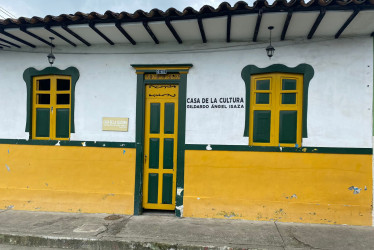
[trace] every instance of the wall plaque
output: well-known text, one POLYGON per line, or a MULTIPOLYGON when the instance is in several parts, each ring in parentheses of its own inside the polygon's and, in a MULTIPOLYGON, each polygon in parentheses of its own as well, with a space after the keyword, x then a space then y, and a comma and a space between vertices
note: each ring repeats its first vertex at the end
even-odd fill
POLYGON ((102 130, 105 131, 117 131, 128 132, 128 122, 129 118, 108 117, 107 117, 103 117, 102 120, 102 130))
POLYGON ((156 70, 156 74, 167 74, 167 70, 156 70))

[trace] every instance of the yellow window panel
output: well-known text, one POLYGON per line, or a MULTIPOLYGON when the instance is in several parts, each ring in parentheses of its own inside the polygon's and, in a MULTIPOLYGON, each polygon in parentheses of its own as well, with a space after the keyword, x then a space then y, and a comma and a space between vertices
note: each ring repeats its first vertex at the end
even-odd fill
POLYGON ((295 74, 271 73, 273 74, 260 74, 251 76, 250 103, 249 144, 255 146, 301 146, 302 126, 302 111, 303 75, 295 74))
POLYGON ((32 139, 43 140, 67 140, 70 138, 71 110, 71 76, 49 75, 47 76, 33 77, 32 111, 32 139))

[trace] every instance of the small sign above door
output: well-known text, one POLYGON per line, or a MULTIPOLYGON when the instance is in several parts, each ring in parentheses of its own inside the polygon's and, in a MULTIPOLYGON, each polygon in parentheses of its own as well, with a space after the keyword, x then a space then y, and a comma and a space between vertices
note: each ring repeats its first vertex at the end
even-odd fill
POLYGON ((167 74, 167 70, 156 70, 156 74, 167 74))
POLYGON ((129 118, 108 117, 107 117, 103 117, 102 120, 102 130, 105 131, 117 131, 128 132, 128 122, 129 118))

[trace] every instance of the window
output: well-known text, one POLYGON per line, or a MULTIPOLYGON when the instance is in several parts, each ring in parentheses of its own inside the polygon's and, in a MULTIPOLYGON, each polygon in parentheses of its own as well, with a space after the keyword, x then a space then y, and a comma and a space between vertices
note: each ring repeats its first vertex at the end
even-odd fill
POLYGON ((71 129, 71 115, 72 91, 71 76, 55 75, 48 75, 46 76, 41 76, 33 77, 32 96, 32 139, 40 139, 44 140, 48 139, 55 140, 69 140, 71 129))
POLYGON ((255 146, 286 146, 301 147, 302 129, 303 83, 303 75, 299 74, 273 73, 267 74, 259 74, 251 75, 250 98, 249 144, 255 146))

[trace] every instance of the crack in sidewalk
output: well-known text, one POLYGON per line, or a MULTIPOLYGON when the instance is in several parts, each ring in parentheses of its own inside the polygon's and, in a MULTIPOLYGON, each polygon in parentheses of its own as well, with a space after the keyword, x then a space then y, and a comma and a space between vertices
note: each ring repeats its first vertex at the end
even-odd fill
POLYGON ((310 245, 300 240, 293 235, 292 238, 293 238, 302 245, 302 246, 311 248, 312 249, 319 249, 321 248, 317 248, 310 245))
POLYGON ((274 223, 278 233, 282 240, 282 243, 284 250, 286 246, 285 247, 285 242, 281 233, 280 232, 276 222, 275 220, 274 223))
POLYGON ((133 216, 134 215, 132 215, 127 218, 123 218, 122 220, 104 225, 106 228, 106 230, 97 234, 96 237, 100 239, 104 237, 109 235, 111 236, 115 236, 126 226, 129 221, 133 216), (105 235, 106 234, 108 235, 105 235))

